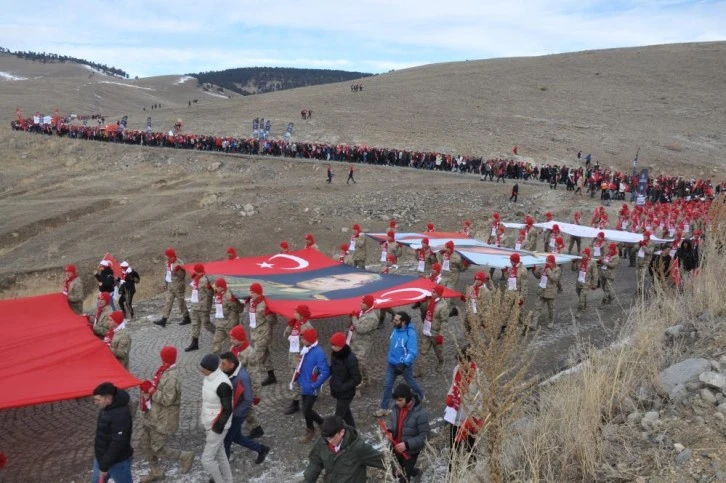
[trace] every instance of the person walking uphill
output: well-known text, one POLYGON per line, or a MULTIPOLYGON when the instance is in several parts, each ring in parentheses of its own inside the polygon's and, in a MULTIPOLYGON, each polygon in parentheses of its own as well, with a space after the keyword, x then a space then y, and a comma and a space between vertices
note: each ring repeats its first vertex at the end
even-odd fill
POLYGON ((537 330, 540 313, 541 315, 542 306, 546 304, 548 309, 549 321, 547 328, 553 328, 555 319, 555 299, 558 291, 557 288, 561 273, 561 269, 555 264, 555 255, 548 255, 544 267, 533 272, 534 276, 540 281, 538 285, 538 298, 536 303, 532 321, 533 329, 537 330))
POLYGON ((301 358, 290 385, 297 381, 302 398, 302 408, 306 426, 306 432, 302 439, 304 443, 312 442, 315 432, 314 422, 321 426, 323 419, 314 411, 313 407, 318 396, 320 388, 330 376, 330 372, 325 354, 319 345, 317 332, 314 328, 303 331, 301 339, 304 346, 301 352, 301 358))
POLYGON ((375 417, 383 417, 390 413, 389 407, 393 386, 397 377, 401 375, 417 395, 420 400, 424 399, 424 394, 414 378, 412 368, 418 354, 418 346, 416 330, 410 323, 411 319, 408 313, 401 311, 395 315, 393 320, 394 328, 390 338, 382 401, 379 408, 375 413, 375 417))
POLYGON ((125 390, 115 387, 111 382, 103 382, 93 390, 93 402, 99 409, 94 447, 94 461, 91 480, 94 483, 107 483, 111 477, 115 483, 132 483, 131 463, 133 455, 133 450, 131 446, 132 426, 132 415, 128 404, 130 399, 129 395, 125 390))
POLYGON ((356 393, 356 388, 361 382, 361 374, 358 361, 355 354, 351 350, 346 341, 346 335, 342 332, 338 332, 333 334, 330 340, 331 347, 330 378, 330 388, 331 396, 336 399, 336 404, 335 415, 343 419, 348 426, 355 427, 354 419, 350 407, 353 399, 356 393))
POLYGON ((229 378, 219 367, 219 357, 214 353, 203 356, 199 368, 204 376, 202 387, 202 404, 200 422, 206 433, 206 440, 201 459, 204 469, 208 472, 215 483, 232 483, 233 479, 229 463, 224 447, 224 441, 232 422, 231 418, 233 410, 233 394, 232 385, 229 378))
POLYGON ((316 483, 323 469, 325 473, 325 481, 340 483, 367 483, 367 467, 384 468, 383 457, 382 453, 363 441, 356 429, 345 424, 339 416, 329 416, 324 419, 321 428, 321 437, 315 443, 309 454, 308 463, 304 473, 305 483, 316 483))
POLYGON ((177 254, 173 248, 167 248, 164 253, 166 258, 166 270, 163 288, 166 292, 166 302, 161 319, 153 323, 165 328, 175 300, 178 300, 178 304, 180 312, 184 317, 180 325, 191 324, 191 319, 185 301, 185 285, 186 273, 182 267, 182 261, 177 258, 177 254))
POLYGON ((141 387, 141 410, 143 415, 140 445, 143 453, 147 455, 150 466, 150 472, 141 482, 145 483, 163 480, 165 476, 163 467, 159 463, 160 458, 178 460, 180 464, 180 473, 185 474, 190 471, 194 458, 194 453, 190 451, 183 451, 168 448, 168 437, 177 432, 179 424, 181 397, 181 384, 176 366, 177 350, 174 346, 166 346, 161 349, 160 354, 162 364, 157 370, 152 380, 143 381, 141 387))

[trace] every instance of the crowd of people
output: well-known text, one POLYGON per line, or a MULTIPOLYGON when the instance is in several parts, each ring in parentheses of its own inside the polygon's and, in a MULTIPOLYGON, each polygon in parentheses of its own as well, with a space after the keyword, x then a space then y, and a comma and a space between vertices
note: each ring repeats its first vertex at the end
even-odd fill
MULTIPOLYGON (((211 351, 201 359, 200 371, 203 376, 201 421, 207 435, 201 463, 215 482, 232 482, 228 460, 233 442, 256 453, 255 463, 262 463, 271 449, 255 440, 265 434, 256 413, 262 387, 280 383, 277 378, 283 371, 289 405, 284 409, 285 416, 302 412, 305 428, 301 441, 313 444, 304 478, 313 483, 324 469, 331 481, 353 476, 365 482, 366 466, 383 467, 383 455, 361 440, 351 409, 358 390, 372 384, 372 364, 382 363, 385 367, 380 404, 375 413, 398 462, 394 471, 401 482, 420 474, 416 460, 430 432, 427 407, 442 410, 450 430, 451 446, 455 451, 469 449, 481 424, 476 384, 477 368, 465 343, 459 349, 450 388, 444 401, 426 399, 418 380, 443 369, 445 336, 451 324, 460 324, 466 333, 483 329, 476 314, 486 311, 497 288, 512 305, 534 304, 534 315, 526 327, 521 312, 522 334, 537 330, 544 309, 548 328, 556 324, 556 302, 563 292, 564 271, 555 261, 555 253, 572 253, 582 257, 572 264, 579 318, 588 314, 588 299, 602 289, 601 305, 613 304, 618 265, 626 260, 635 270, 636 293, 641 295, 655 282, 679 286, 699 268, 701 244, 708 230, 710 201, 677 200, 673 203, 650 203, 632 208, 625 202, 611 222, 604 206, 597 207, 587 223, 580 212, 573 213, 571 223, 642 234, 639 243, 608 243, 602 231, 584 248, 581 237, 570 236, 568 249, 558 223, 545 230, 534 227, 535 219, 527 214, 522 227, 510 238, 498 212, 484 229, 489 245, 549 253, 543 266, 524 268, 519 253, 512 253, 508 265, 496 279, 493 270, 475 272, 472 286, 460 287, 460 274, 471 267, 450 240, 434 251, 425 237, 419 249, 408 249, 396 241, 397 223, 391 219, 384 241, 370 238, 354 223, 351 238, 341 245, 339 261, 366 270, 370 254, 381 262, 374 269, 388 274, 410 252, 418 276, 431 280, 432 294, 414 305, 421 320, 415 323, 408 307, 379 309, 372 294, 363 296, 346 332, 337 332, 327 341, 319 340, 310 308, 301 303, 286 323, 283 338, 288 347, 286 363, 273 361, 270 349, 280 316, 269 309, 263 284, 253 283, 245 297, 232 294, 224 277, 209 277, 202 262, 186 271, 174 248, 166 249, 162 277, 167 300, 156 326, 167 327, 176 302, 182 325, 190 325, 188 352, 199 350, 202 326, 211 334, 211 351), (393 324, 385 361, 371 361, 374 334, 390 313, 393 324), (334 414, 324 418, 314 408, 325 383, 336 402, 334 414), (460 299, 443 297, 445 287, 460 293, 460 299), (656 245, 652 238, 673 238, 669 243, 656 245), (428 354, 434 355, 435 365, 426 371, 428 354), (537 293, 529 293, 530 277, 536 281, 537 293), (192 286, 189 306, 186 301, 188 286, 192 286), (347 464, 335 463, 338 452, 347 464)), ((160 351, 161 367, 140 387, 143 418, 141 446, 151 465, 145 482, 164 478, 160 458, 179 460, 181 473, 191 470, 194 454, 169 447, 168 439, 178 428, 181 386, 175 366, 178 349, 168 346, 160 351)), ((126 329, 126 320, 133 317, 133 287, 141 277, 124 261, 122 276, 115 278, 107 260, 103 260, 95 273, 99 293, 95 315, 88 318, 92 330, 127 369, 132 341, 126 329), (115 293, 119 293, 119 310, 115 310, 115 293)), ((123 483, 130 470, 130 421, 127 392, 104 383, 94 391, 94 399, 100 408, 94 473, 123 483)), ((73 310, 82 314, 83 288, 75 266, 68 265, 63 289, 73 310)), ((317 248, 313 234, 307 234, 304 248, 317 248)), ((468 219, 460 231, 463 237, 474 233, 468 219)), ((291 244, 282 240, 279 253, 288 253, 291 244)), ((226 259, 237 259, 236 249, 228 247, 226 259)), ((434 223, 428 223, 425 232, 436 232, 434 223)), ((553 221, 549 212, 543 221, 553 221)))
MULTIPOLYGON (((522 160, 498 158, 485 160, 481 157, 354 145, 303 142, 176 133, 150 132, 127 129, 117 132, 107 131, 104 126, 87 126, 64 123, 56 125, 34 124, 32 119, 11 121, 11 127, 16 130, 88 140, 171 148, 221 152, 232 154, 263 155, 416 168, 420 169, 479 174, 482 180, 501 182, 508 180, 536 180, 549 183, 551 188, 556 189, 562 185, 578 194, 588 193, 592 196, 598 195, 606 203, 617 199, 635 202, 638 182, 637 176, 609 169, 602 169, 597 162, 583 165, 578 161, 573 166, 540 164, 522 160)), ((711 198, 726 189, 726 181, 715 185, 708 179, 689 179, 676 176, 659 174, 648 178, 646 196, 653 202, 668 202, 674 199, 711 198)), ((309 119, 313 111, 303 110, 300 115, 304 119, 309 119)))

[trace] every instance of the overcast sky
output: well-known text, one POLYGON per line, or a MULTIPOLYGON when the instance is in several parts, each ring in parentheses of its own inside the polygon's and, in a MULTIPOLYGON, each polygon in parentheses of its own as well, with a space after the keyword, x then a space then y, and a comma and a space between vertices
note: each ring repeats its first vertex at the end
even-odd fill
POLYGON ((328 68, 378 73, 422 64, 493 57, 530 56, 583 50, 669 43, 726 40, 726 0, 679 1, 675 0, 464 0, 456 1, 428 0, 332 0, 251 2, 244 0, 174 0, 92 0, 36 0, 32 2, 5 1, 0 18, 0 46, 16 50, 44 51, 69 55, 118 67, 135 76, 179 74, 246 66, 275 66, 328 68))

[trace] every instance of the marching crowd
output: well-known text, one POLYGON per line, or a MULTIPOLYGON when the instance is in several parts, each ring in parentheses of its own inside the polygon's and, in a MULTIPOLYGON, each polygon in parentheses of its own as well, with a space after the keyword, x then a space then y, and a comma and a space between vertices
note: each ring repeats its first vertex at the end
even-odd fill
MULTIPOLYGON (((444 335, 455 316, 467 333, 481 329, 476 315, 485 309, 497 288, 512 305, 534 300, 534 316, 522 334, 537 330, 542 311, 547 308, 547 327, 554 327, 556 300, 562 292, 563 269, 555 263, 555 253, 574 253, 582 257, 573 264, 579 318, 587 313, 589 295, 602 288, 601 305, 613 303, 616 268, 625 259, 635 269, 637 293, 643 295, 648 279, 678 285, 699 267, 699 248, 709 225, 708 213, 711 202, 680 199, 672 203, 649 203, 631 208, 624 202, 612 223, 604 206, 597 207, 587 224, 580 212, 574 212, 571 223, 642 234, 642 240, 632 244, 607 242, 603 231, 584 248, 580 237, 570 235, 568 248, 557 223, 547 230, 534 228, 535 219, 527 214, 522 227, 510 239, 498 212, 484 229, 489 245, 549 253, 543 266, 524 268, 519 253, 511 253, 510 263, 496 279, 493 270, 475 272, 473 284, 461 292, 460 300, 443 298, 444 288, 458 290, 460 274, 471 266, 457 252, 451 240, 435 251, 426 237, 412 254, 417 274, 432 281, 431 295, 412 307, 419 310, 420 324, 414 323, 408 309, 378 309, 373 294, 361 297, 359 310, 351 314, 348 332, 337 332, 327 341, 319 340, 308 305, 298 304, 282 335, 288 347, 287 365, 273 362, 270 350, 279 316, 269 309, 263 284, 253 283, 244 298, 232 294, 224 277, 209 278, 201 262, 187 272, 173 247, 166 250, 163 282, 167 300, 160 318, 154 324, 166 328, 176 301, 181 317, 180 325, 190 325, 188 352, 199 350, 202 326, 211 334, 211 351, 202 358, 199 370, 203 376, 201 422, 207 434, 201 462, 215 483, 232 482, 229 459, 233 442, 254 452, 259 465, 271 449, 255 440, 265 434, 257 415, 261 387, 278 383, 279 372, 286 372, 288 405, 283 414, 303 413, 305 428, 302 442, 313 443, 304 478, 313 483, 323 470, 331 481, 365 481, 366 466, 383 467, 383 455, 360 438, 351 408, 358 389, 371 384, 373 335, 390 313, 393 321, 379 408, 375 412, 399 464, 397 477, 406 482, 420 473, 415 462, 430 432, 427 405, 444 407, 444 418, 450 426, 451 448, 470 448, 482 420, 476 419, 476 366, 466 345, 457 350, 458 363, 445 401, 427 401, 417 380, 432 372, 425 369, 427 355, 433 352, 436 372, 443 370, 444 335), (334 414, 324 418, 315 411, 315 403, 325 383, 336 402, 334 414), (655 246, 653 237, 674 239, 669 244, 655 246), (529 294, 529 274, 536 280, 537 293, 529 294), (192 288, 188 306, 185 298, 188 285, 192 288), (330 346, 329 357, 322 346, 330 346), (241 431, 245 422, 250 432, 241 431)), ((166 440, 178 430, 181 399, 181 380, 176 368, 177 348, 168 345, 161 350, 159 370, 141 385, 140 408, 143 414, 141 449, 149 460, 151 471, 142 481, 157 481, 165 478, 160 458, 179 461, 181 473, 190 471, 195 454, 171 448, 166 440)), ((104 382, 94 390, 94 401, 100 408, 95 448, 94 475, 120 482, 131 481, 131 414, 129 393, 104 382)), ((127 369, 132 341, 126 329, 126 320, 133 317, 133 294, 141 276, 124 260, 120 277, 115 277, 108 260, 103 260, 96 273, 99 293, 95 316, 89 316, 90 327, 127 369), (116 310, 114 293, 120 294, 116 310)), ((353 225, 351 239, 340 246, 339 261, 365 270, 369 254, 375 253, 385 274, 404 257, 404 246, 396 241, 397 221, 391 220, 384 241, 368 238, 357 223, 353 225)), ((68 265, 63 289, 74 312, 83 313, 83 289, 75 265, 68 265)), ((460 231, 463 238, 474 233, 468 219, 460 231)), ((317 248, 313 235, 305 236, 305 248, 317 248)), ((280 242, 280 253, 289 252, 290 243, 280 242)), ((236 250, 230 246, 226 258, 237 259, 236 250)), ((436 232, 431 222, 425 232, 436 232)))
MULTIPOLYGON (((596 161, 593 165, 589 161, 583 166, 579 162, 574 166, 544 164, 540 165, 526 161, 500 158, 484 160, 480 157, 374 147, 355 145, 300 142, 281 140, 227 137, 178 133, 150 132, 126 129, 117 132, 108 131, 102 126, 87 126, 63 123, 52 125, 34 124, 32 118, 21 121, 15 120, 11 122, 12 129, 50 135, 66 136, 70 138, 161 147, 253 155, 265 155, 356 163, 409 167, 418 169, 452 171, 463 173, 479 173, 482 180, 498 181, 513 180, 536 180, 549 183, 552 189, 564 184, 567 190, 582 194, 585 189, 593 198, 597 193, 603 201, 630 199, 630 203, 636 201, 637 176, 602 168, 596 161)), ((653 202, 670 202, 675 199, 712 198, 726 188, 726 181, 714 186, 709 179, 688 179, 660 174, 647 180, 646 196, 653 202)), ((309 117, 312 111, 302 111, 309 117)))

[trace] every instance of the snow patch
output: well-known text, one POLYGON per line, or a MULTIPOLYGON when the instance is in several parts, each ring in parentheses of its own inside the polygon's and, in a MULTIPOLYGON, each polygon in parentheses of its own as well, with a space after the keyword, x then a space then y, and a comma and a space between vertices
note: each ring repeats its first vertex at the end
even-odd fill
POLYGON ((180 85, 190 80, 194 80, 196 78, 189 76, 181 76, 177 81, 172 84, 175 85, 180 85))
POLYGON ((135 88, 145 90, 153 91, 156 89, 145 87, 144 87, 133 85, 118 82, 108 81, 99 81, 99 83, 108 84, 112 84, 127 87, 135 88))
POLYGON ((28 80, 27 79, 26 77, 16 76, 7 72, 4 72, 0 71, 0 79, 1 79, 9 81, 28 80))
POLYGON ((229 98, 225 95, 217 94, 218 93, 207 92, 205 91, 206 94, 211 96, 219 98, 227 99, 229 98))

